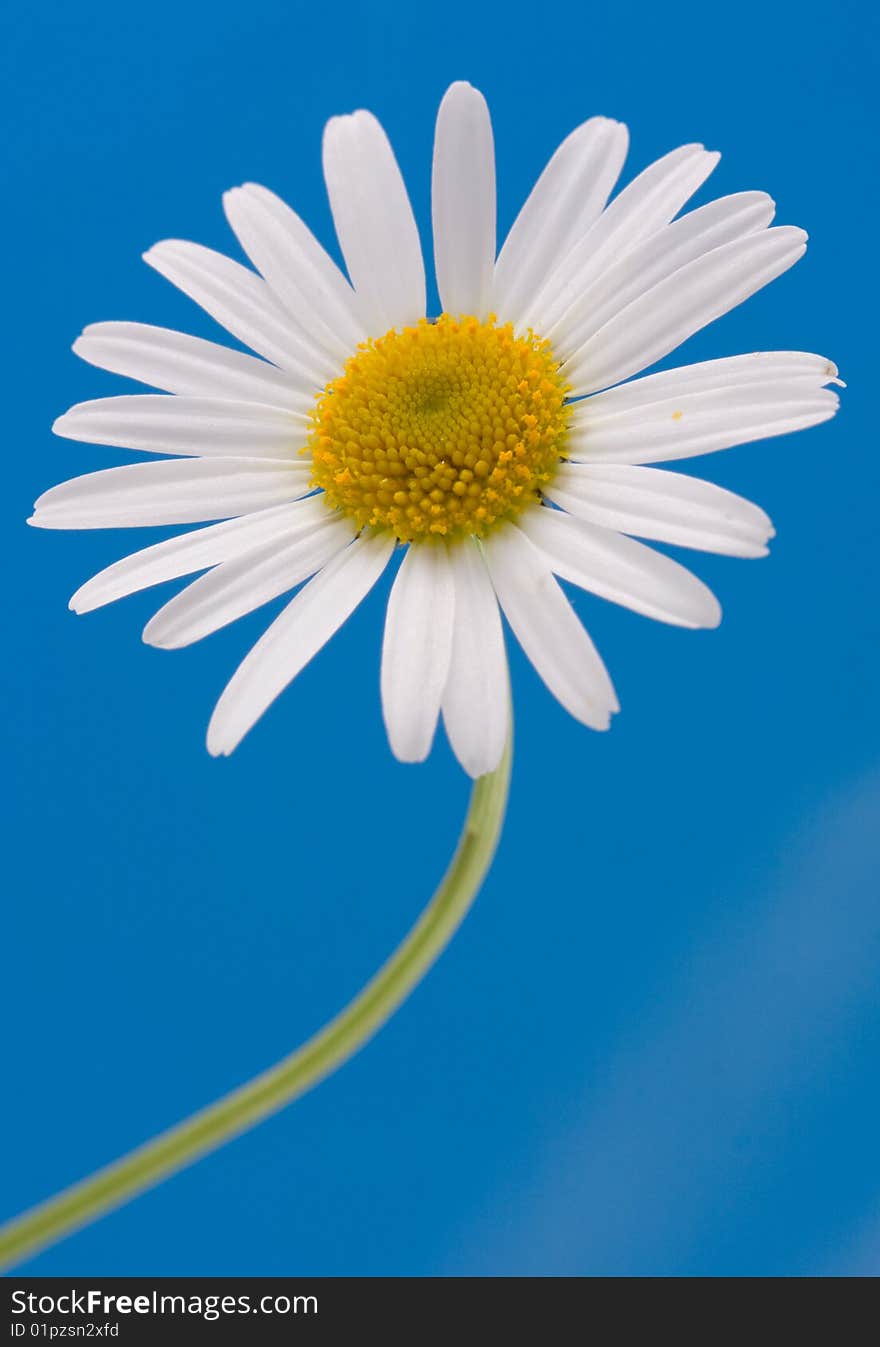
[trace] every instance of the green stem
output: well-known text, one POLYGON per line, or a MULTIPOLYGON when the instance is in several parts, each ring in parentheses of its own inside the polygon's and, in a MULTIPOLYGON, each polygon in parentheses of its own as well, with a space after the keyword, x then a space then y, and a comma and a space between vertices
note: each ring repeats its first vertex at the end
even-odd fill
POLYGON ((474 782, 467 814, 457 849, 433 898, 403 942, 359 994, 335 1018, 296 1051, 249 1082, 106 1167, 0 1227, 0 1269, 9 1267, 116 1207, 278 1111, 322 1080, 367 1042, 401 1004, 434 963, 469 910, 494 855, 505 814, 511 766, 511 745, 509 741, 499 768, 474 782))

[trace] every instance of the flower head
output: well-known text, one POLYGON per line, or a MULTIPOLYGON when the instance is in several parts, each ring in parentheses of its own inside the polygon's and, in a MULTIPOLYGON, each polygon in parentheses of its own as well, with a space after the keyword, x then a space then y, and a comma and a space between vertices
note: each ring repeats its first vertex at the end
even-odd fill
POLYGON ((144 629, 145 641, 167 648, 187 645, 287 591, 298 590, 234 674, 210 719, 208 747, 228 754, 372 588, 400 544, 406 548, 388 603, 381 667, 382 705, 393 751, 403 760, 420 761, 429 752, 440 713, 458 760, 473 777, 497 767, 508 730, 507 666, 499 608, 549 690, 581 722, 602 730, 619 707, 606 669, 555 576, 649 616, 686 627, 712 627, 721 619, 717 600, 695 575, 634 537, 744 557, 764 556, 773 526, 759 507, 702 480, 649 467, 817 424, 835 414, 837 369, 822 356, 763 351, 632 378, 787 269, 805 251, 805 234, 792 226, 771 228, 774 203, 762 192, 741 192, 678 215, 718 162, 702 145, 686 145, 652 164, 611 199, 629 144, 622 124, 596 116, 573 131, 549 161, 496 257, 494 148, 488 108, 475 88, 457 82, 440 103, 431 176, 434 252, 442 314, 428 321, 424 265, 416 222, 389 142, 375 117, 364 111, 330 120, 324 136, 324 171, 347 279, 295 213, 267 189, 249 184, 225 194, 225 212, 254 270, 194 243, 166 240, 145 259, 257 354, 253 356, 164 329, 124 321, 94 324, 74 344, 84 360, 163 391, 81 402, 54 423, 59 435, 168 457, 73 478, 41 496, 31 522, 47 529, 208 524, 123 558, 78 589, 70 606, 80 613, 166 580, 206 572, 164 605, 144 629))

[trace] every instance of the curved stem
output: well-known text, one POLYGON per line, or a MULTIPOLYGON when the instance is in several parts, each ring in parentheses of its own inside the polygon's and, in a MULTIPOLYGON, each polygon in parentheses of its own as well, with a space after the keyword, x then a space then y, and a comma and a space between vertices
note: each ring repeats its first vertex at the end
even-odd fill
POLYGON ((0 1268, 10 1266, 123 1203, 276 1112, 310 1089, 359 1049, 386 1022, 435 962, 470 908, 494 855, 504 818, 510 777, 511 745, 509 741, 499 768, 475 781, 458 847, 434 896, 406 938, 361 992, 328 1024, 291 1055, 234 1091, 84 1180, 0 1227, 0 1268))

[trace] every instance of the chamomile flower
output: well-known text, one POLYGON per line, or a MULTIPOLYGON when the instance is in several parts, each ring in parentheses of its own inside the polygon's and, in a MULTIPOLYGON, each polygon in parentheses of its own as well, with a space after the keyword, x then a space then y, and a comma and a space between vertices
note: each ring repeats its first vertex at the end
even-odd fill
POLYGON ((374 586, 398 548, 405 550, 388 602, 381 662, 381 700, 392 749, 405 762, 426 757, 441 713, 455 754, 473 777, 497 767, 507 736, 508 684, 501 611, 544 683, 576 720, 603 730, 618 706, 609 675, 556 577, 659 620, 691 628, 717 626, 721 613, 715 597, 689 570, 636 538, 744 557, 763 556, 774 529, 762 509, 704 480, 651 467, 814 425, 834 415, 836 368, 820 355, 762 351, 632 378, 789 268, 804 253, 806 236, 796 227, 771 227, 775 205, 764 192, 740 192, 679 215, 719 160, 700 145, 686 145, 658 160, 612 197, 628 149, 626 127, 602 116, 589 119, 558 146, 497 254, 493 133, 485 100, 471 85, 456 83, 439 106, 432 173, 434 260, 442 313, 427 319, 425 270, 418 230, 391 145, 368 111, 331 119, 323 140, 324 173, 347 278, 293 211, 266 188, 247 183, 224 197, 227 218, 254 270, 192 242, 166 241, 148 251, 146 261, 205 309, 254 355, 157 327, 106 321, 87 327, 73 349, 94 365, 162 391, 80 402, 54 424, 58 435, 165 457, 78 477, 40 497, 31 524, 59 529, 206 524, 125 557, 82 586, 70 602, 78 613, 172 579, 204 572, 162 607, 144 629, 145 641, 166 648, 184 647, 290 590, 297 591, 236 671, 217 704, 207 733, 210 752, 227 755, 374 586))

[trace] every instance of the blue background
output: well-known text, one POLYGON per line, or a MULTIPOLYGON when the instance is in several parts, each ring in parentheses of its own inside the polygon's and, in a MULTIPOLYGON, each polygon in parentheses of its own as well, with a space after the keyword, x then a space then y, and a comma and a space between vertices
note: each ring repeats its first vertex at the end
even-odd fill
POLYGON ((328 244, 333 237, 320 174, 319 133, 331 113, 369 106, 388 126, 427 239, 432 118, 447 82, 466 77, 487 93, 495 120, 502 230, 562 135, 596 111, 627 120, 633 133, 627 177, 676 144, 699 139, 725 156, 699 199, 755 186, 775 195, 779 220, 807 227, 812 247, 797 269, 691 342, 670 364, 761 348, 816 350, 837 360, 850 386, 834 423, 695 463, 694 470, 761 502, 779 531, 769 561, 690 558, 725 603, 720 631, 695 634, 661 626, 582 594, 574 600, 609 663, 624 709, 608 736, 578 728, 554 703, 516 650, 517 760, 507 836, 483 895, 451 949, 397 1017, 355 1061, 283 1115, 27 1266, 40 1274, 579 1274, 880 1273, 880 953, 876 554, 875 233, 870 7, 763 3, 545 7, 450 0, 445 4, 84 3, 11 12, 2 75, 5 169, 3 570, 7 603, 3 701, 7 749, 6 942, 3 979, 3 1210, 9 1214, 74 1180, 276 1060, 333 1013, 368 977, 416 916, 453 843, 468 789, 444 742, 423 768, 396 765, 383 741, 377 667, 387 580, 229 761, 211 761, 202 742, 209 711, 234 666, 268 621, 264 612, 174 656, 143 647, 138 632, 165 595, 146 593, 82 619, 66 611, 68 594, 99 567, 161 534, 49 534, 24 527, 32 500, 54 481, 127 458, 51 437, 50 421, 71 403, 127 387, 72 357, 69 344, 87 321, 136 318, 216 337, 214 325, 138 260, 151 243, 172 235, 235 250, 219 208, 222 189, 252 178, 286 195, 328 244))

